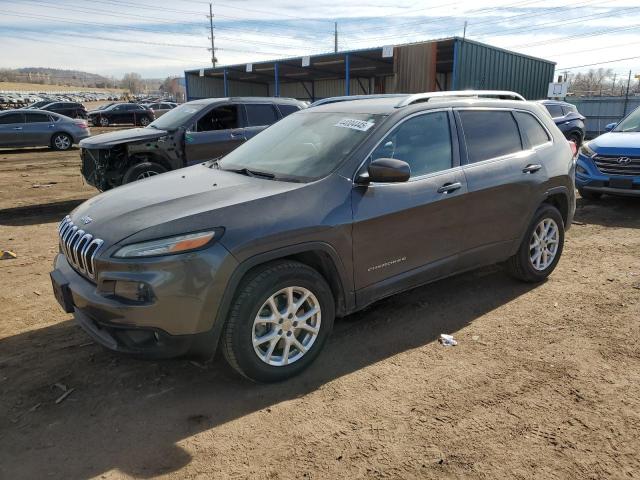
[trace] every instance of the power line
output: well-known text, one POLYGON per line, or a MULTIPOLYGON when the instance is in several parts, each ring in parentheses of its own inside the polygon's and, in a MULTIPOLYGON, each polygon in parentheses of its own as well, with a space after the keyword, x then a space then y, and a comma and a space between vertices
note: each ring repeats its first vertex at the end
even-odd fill
POLYGON ((636 57, 617 58, 619 59, 610 60, 602 62, 593 63, 569 67, 557 67, 556 69, 557 71, 568 70, 587 67, 600 65, 630 60, 640 59, 640 56, 634 56, 636 57))

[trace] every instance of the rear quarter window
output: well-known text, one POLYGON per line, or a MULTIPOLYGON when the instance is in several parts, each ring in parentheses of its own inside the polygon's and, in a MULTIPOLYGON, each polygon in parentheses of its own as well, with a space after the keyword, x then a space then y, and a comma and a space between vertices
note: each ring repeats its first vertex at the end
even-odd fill
POLYGON ((524 137, 528 139, 530 147, 535 147, 546 143, 551 140, 547 132, 537 119, 531 114, 523 112, 514 112, 522 133, 524 137))
POLYGON ((458 112, 462 125, 467 148, 468 163, 474 163, 522 151, 522 144, 518 127, 512 113, 508 111, 463 110, 458 112))
POLYGON ((283 117, 285 117, 300 110, 300 108, 294 105, 284 104, 279 104, 278 107, 283 117))

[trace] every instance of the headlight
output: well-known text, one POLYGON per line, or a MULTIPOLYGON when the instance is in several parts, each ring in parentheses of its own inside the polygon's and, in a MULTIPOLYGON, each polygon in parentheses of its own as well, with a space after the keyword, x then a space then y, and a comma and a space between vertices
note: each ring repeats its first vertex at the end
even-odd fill
POLYGON ((584 142, 580 148, 580 153, 590 158, 596 155, 596 152, 592 150, 589 146, 589 142, 585 143, 584 142))
POLYGON ((198 249, 206 245, 214 239, 216 231, 207 231, 190 234, 187 234, 156 240, 138 243, 125 246, 119 249, 113 256, 117 258, 132 258, 158 256, 182 253, 198 249))

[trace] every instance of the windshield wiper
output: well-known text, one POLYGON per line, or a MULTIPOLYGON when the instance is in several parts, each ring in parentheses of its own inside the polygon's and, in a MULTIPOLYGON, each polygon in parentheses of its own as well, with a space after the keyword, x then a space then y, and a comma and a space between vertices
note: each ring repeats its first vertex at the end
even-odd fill
POLYGON ((245 167, 238 169, 226 169, 222 168, 221 170, 228 171, 252 177, 259 177, 263 178, 274 179, 275 175, 271 173, 266 172, 262 172, 249 169, 245 167))

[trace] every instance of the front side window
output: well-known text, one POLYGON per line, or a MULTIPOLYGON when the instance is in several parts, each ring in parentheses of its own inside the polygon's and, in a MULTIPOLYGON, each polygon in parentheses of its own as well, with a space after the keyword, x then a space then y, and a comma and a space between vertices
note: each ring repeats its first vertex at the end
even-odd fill
POLYGON ((273 106, 269 104, 247 104, 245 105, 247 116, 247 126, 263 126, 270 125, 276 122, 278 118, 275 110, 273 106))
POLYGON ((521 140, 518 128, 513 115, 508 111, 470 110, 463 110, 458 112, 461 120, 465 138, 469 163, 474 163, 515 153, 522 150, 521 140))
POLYGON ((19 113, 10 113, 12 114, 8 114, 0 116, 0 124, 11 124, 24 123, 24 119, 23 114, 19 113))
POLYGON ((416 177, 452 168, 452 148, 450 126, 447 112, 434 112, 411 118, 402 123, 385 138, 374 151, 372 155, 372 160, 380 158, 393 158, 407 162, 411 170, 411 177, 416 177))
POLYGON ((550 141, 549 135, 536 118, 532 114, 521 112, 514 112, 520 126, 522 132, 528 139, 531 147, 535 147, 546 143, 550 141))
POLYGON ((238 128, 239 124, 238 117, 238 110, 236 105, 223 105, 213 109, 197 121, 196 128, 196 132, 201 132, 219 130, 225 130, 238 128))
POLYGON ((352 113, 328 113, 306 112, 287 117, 272 125, 219 160, 218 164, 221 169, 232 170, 246 169, 273 174, 276 178, 306 181, 325 177, 342 163, 374 130, 383 117, 379 115, 352 113))

